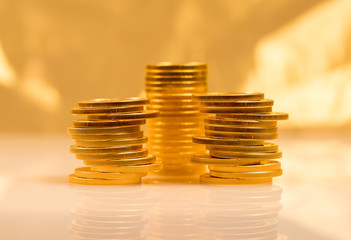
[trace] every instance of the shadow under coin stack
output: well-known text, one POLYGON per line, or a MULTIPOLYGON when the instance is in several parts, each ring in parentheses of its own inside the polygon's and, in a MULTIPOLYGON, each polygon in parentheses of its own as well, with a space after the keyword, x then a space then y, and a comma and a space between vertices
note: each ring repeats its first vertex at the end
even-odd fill
POLYGON ((208 94, 198 94, 194 96, 194 100, 200 101, 201 105, 200 111, 209 114, 205 119, 205 136, 198 136, 193 138, 194 143, 205 144, 210 155, 195 155, 190 159, 195 163, 199 163, 208 164, 210 172, 200 176, 200 182, 212 184, 259 184, 272 183, 272 178, 282 175, 281 162, 274 160, 282 157, 282 153, 278 149, 278 145, 265 141, 276 139, 278 135, 277 120, 284 120, 288 119, 288 113, 272 112, 273 100, 264 99, 264 93, 210 93, 208 94))
POLYGON ((199 111, 199 103, 192 101, 192 95, 196 93, 203 93, 207 92, 207 64, 199 63, 178 64, 166 63, 161 63, 153 65, 146 65, 146 93, 151 103, 146 107, 150 110, 156 110, 160 112, 159 118, 150 120, 147 126, 149 138, 149 148, 151 153, 156 155, 163 165, 163 170, 157 173, 157 175, 170 176, 183 176, 196 175, 205 172, 205 167, 190 162, 189 156, 196 153, 206 152, 204 148, 192 142, 192 137, 199 134, 203 131, 202 122, 202 115, 199 111))
POLYGON ((146 119, 156 117, 159 113, 156 111, 145 111, 143 106, 149 103, 149 100, 144 98, 127 98, 123 99, 95 99, 78 102, 78 106, 70 111, 75 115, 87 115, 87 118, 83 119, 74 120, 73 125, 68 130, 75 142, 70 148, 71 152, 76 154, 76 158, 81 160, 89 167, 76 168, 74 174, 69 175, 69 182, 77 184, 96 185, 112 185, 135 184, 140 183, 142 177, 146 175, 148 171, 153 171, 160 170, 161 164, 157 162, 155 156, 148 154, 148 150, 143 147, 147 140, 143 133, 140 126, 146 123, 146 119))

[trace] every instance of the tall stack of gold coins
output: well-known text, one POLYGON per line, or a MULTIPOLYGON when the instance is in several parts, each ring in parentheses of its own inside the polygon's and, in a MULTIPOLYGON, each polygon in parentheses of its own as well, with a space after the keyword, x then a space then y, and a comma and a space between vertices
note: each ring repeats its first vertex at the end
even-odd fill
POLYGON ((206 171, 204 167, 190 162, 189 156, 193 154, 206 151, 203 147, 192 142, 192 137, 203 132, 202 122, 203 124, 202 115, 199 111, 199 103, 192 100, 192 94, 207 92, 207 64, 199 63, 176 64, 165 62, 146 66, 146 93, 151 103, 146 107, 150 110, 156 110, 160 112, 159 117, 148 122, 147 127, 149 138, 149 148, 151 153, 155 155, 163 164, 163 170, 157 173, 158 175, 169 176, 182 176, 197 175, 206 171))
POLYGON ((205 136, 198 136, 193 138, 194 143, 205 144, 209 154, 195 155, 191 158, 192 162, 208 164, 210 172, 200 176, 200 182, 204 183, 223 184, 260 184, 271 183, 273 177, 280 176, 282 172, 280 161, 274 160, 282 157, 282 153, 278 149, 278 145, 265 141, 276 139, 278 135, 277 120, 283 120, 288 119, 288 113, 272 112, 273 100, 264 99, 264 93, 210 93, 208 94, 197 94, 193 98, 201 103, 200 111, 209 115, 204 119, 205 125, 205 136))
POLYGON ((142 177, 146 175, 148 171, 160 170, 160 163, 156 162, 155 156, 148 154, 148 150, 143 147, 148 141, 140 127, 146 123, 146 119, 156 117, 159 113, 156 111, 144 110, 144 106, 150 102, 145 98, 125 98, 123 99, 95 99, 78 102, 78 107, 72 108, 71 112, 75 115, 86 115, 86 118, 74 120, 73 125, 68 130, 75 142, 70 148, 71 152, 76 154, 76 158, 82 160, 87 167, 77 168, 74 173, 69 176, 70 183, 93 185, 111 185, 134 184, 140 183, 142 177))

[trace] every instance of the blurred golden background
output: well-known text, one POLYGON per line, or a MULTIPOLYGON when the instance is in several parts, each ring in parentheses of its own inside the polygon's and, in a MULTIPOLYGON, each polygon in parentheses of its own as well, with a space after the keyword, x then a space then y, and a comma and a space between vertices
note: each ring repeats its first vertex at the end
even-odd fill
POLYGON ((275 100, 275 111, 290 112, 290 120, 282 124, 281 128, 332 127, 349 128, 351 117, 351 13, 351 2, 347 1, 291 0, 251 1, 215 0, 206 1, 194 0, 174 1, 106 0, 102 1, 90 0, 0 0, 0 105, 2 116, 0 123, 0 132, 65 133, 72 120, 70 109, 79 100, 100 97, 123 97, 143 95, 145 64, 166 61, 184 62, 193 61, 202 61, 209 64, 209 91, 263 91, 267 97, 275 100))

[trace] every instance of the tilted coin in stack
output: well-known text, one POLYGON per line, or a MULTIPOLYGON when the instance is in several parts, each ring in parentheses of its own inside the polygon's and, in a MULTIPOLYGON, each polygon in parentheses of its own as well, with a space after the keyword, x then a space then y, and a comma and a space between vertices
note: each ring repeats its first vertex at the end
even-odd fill
POLYGON ((209 154, 196 154, 191 157, 191 161, 195 163, 207 164, 209 168, 209 172, 200 176, 200 182, 211 184, 234 184, 244 185, 251 184, 264 184, 272 182, 272 178, 282 175, 281 163, 276 160, 282 157, 282 152, 279 151, 277 144, 266 141, 278 138, 277 120, 288 120, 288 113, 272 112, 273 100, 269 99, 264 99, 264 93, 219 93, 195 94, 193 99, 199 102, 200 106, 200 112, 209 114, 204 118, 204 136, 194 136, 192 142, 205 145, 209 154))
POLYGON ((149 139, 148 147, 151 153, 155 155, 163 164, 163 170, 158 172, 157 175, 168 176, 178 176, 197 175, 206 171, 206 167, 192 163, 188 156, 198 153, 205 152, 204 147, 193 143, 192 137, 203 133, 203 115, 199 110, 200 104, 192 100, 192 94, 207 93, 207 64, 194 62, 183 64, 176 64, 167 62, 163 62, 158 64, 151 64, 146 66, 146 74, 145 79, 146 95, 150 99, 150 103, 147 107, 148 110, 156 110, 160 112, 159 118, 148 120, 147 128, 149 139))
POLYGON ((68 128, 71 137, 76 143, 70 147, 70 151, 76 154, 76 158, 83 161, 87 167, 83 167, 75 169, 74 173, 69 176, 69 182, 74 184, 95 185, 113 185, 136 184, 141 182, 141 178, 147 175, 147 172, 157 171, 161 169, 161 165, 154 155, 149 154, 147 149, 144 146, 148 140, 141 129, 141 125, 146 124, 146 119, 158 117, 159 112, 155 110, 144 110, 144 106, 149 104, 149 100, 145 98, 122 98, 118 99, 94 99, 78 102, 78 107, 72 108, 72 115, 86 115, 86 118, 74 120, 73 126, 68 128))

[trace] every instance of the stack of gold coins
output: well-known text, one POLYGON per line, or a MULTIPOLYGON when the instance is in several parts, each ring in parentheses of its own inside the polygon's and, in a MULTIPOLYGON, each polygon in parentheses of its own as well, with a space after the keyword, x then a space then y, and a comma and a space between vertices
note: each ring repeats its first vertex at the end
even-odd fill
POLYGON ((71 112, 75 115, 86 115, 86 118, 74 120, 73 125, 68 130, 75 142, 70 148, 71 152, 76 154, 76 158, 82 160, 87 167, 77 168, 74 173, 69 176, 70 183, 93 185, 111 185, 134 184, 140 183, 142 177, 146 175, 148 171, 155 171, 160 169, 161 165, 156 159, 154 155, 148 154, 148 150, 144 147, 148 140, 141 129, 141 125, 146 124, 146 119, 157 117, 158 111, 144 110, 144 105, 148 104, 150 100, 143 98, 126 98, 122 99, 95 99, 78 102, 78 107, 72 108, 71 112))
POLYGON ((202 122, 202 115, 199 111, 199 103, 193 101, 192 95, 196 93, 203 93, 207 92, 207 64, 200 63, 174 64, 165 62, 146 66, 146 95, 150 99, 149 110, 156 110, 160 112, 159 117, 148 122, 147 128, 149 135, 149 146, 150 152, 156 155, 159 160, 163 163, 163 170, 157 173, 158 175, 167 176, 183 176, 196 175, 206 171, 204 167, 190 162, 189 156, 196 153, 205 152, 204 148, 192 142, 192 137, 199 134, 203 131, 202 122))
POLYGON ((282 172, 280 161, 274 160, 282 157, 282 152, 279 151, 277 144, 265 141, 276 139, 278 135, 277 120, 283 120, 288 119, 288 113, 272 112, 273 100, 265 99, 263 93, 211 93, 207 94, 197 94, 193 98, 201 103, 200 111, 209 115, 204 119, 205 125, 205 136, 198 136, 193 138, 194 143, 205 144, 209 154, 195 155, 191 158, 192 162, 208 164, 210 172, 200 176, 201 183, 226 184, 258 184, 271 183, 273 177, 280 176, 282 172))

